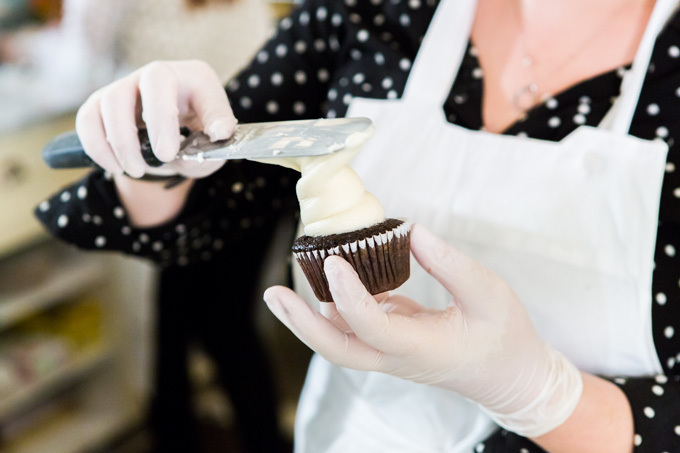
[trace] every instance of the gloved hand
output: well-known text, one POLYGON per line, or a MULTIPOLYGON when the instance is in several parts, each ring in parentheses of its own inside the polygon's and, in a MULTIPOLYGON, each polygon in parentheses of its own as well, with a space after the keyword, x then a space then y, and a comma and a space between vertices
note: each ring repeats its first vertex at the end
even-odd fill
POLYGON ((375 297, 366 291, 351 266, 340 257, 331 256, 325 260, 325 270, 335 303, 322 303, 321 313, 316 312, 292 291, 283 287, 268 288, 264 297, 271 311, 302 341, 329 361, 349 368, 386 373, 416 382, 450 389, 476 402, 500 425, 521 435, 532 437, 547 433, 561 424, 570 416, 579 400, 582 389, 581 374, 573 364, 539 338, 525 309, 513 290, 492 271, 459 252, 421 226, 414 224, 411 234, 411 250, 419 263, 452 294, 453 300, 444 311, 425 308, 409 298, 385 293, 375 297))
POLYGON ((159 173, 157 169, 147 166, 141 155, 137 129, 143 122, 147 128, 153 153, 162 161, 170 163, 161 167, 163 174, 172 173, 194 178, 207 176, 221 167, 225 162, 213 161, 201 163, 174 159, 179 150, 180 138, 180 126, 203 131, 214 141, 230 137, 233 133, 237 123, 219 79, 210 66, 201 61, 179 61, 175 62, 154 62, 144 66, 131 74, 93 93, 78 111, 76 119, 76 130, 85 151, 99 166, 115 174, 124 172, 133 177, 140 177, 146 173, 159 173))

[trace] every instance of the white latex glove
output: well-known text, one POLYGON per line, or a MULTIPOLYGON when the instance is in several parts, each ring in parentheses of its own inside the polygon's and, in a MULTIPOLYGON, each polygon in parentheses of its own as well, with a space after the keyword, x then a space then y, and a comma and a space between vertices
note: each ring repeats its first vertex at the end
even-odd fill
POLYGON ((335 303, 321 303, 321 314, 312 309, 290 289, 283 287, 270 287, 263 296, 271 311, 308 346, 331 362, 353 369, 382 372, 413 381, 452 390, 476 402, 500 425, 521 435, 532 437, 547 433, 561 424, 570 416, 579 400, 582 389, 581 375, 574 365, 539 338, 525 309, 513 290, 492 271, 459 252, 421 226, 414 224, 411 234, 411 250, 419 264, 452 294, 453 300, 444 311, 429 309, 406 297, 385 293, 375 297, 368 293, 349 264, 339 257, 331 256, 325 260, 325 270, 335 303))
POLYGON ((164 171, 194 178, 207 176, 221 167, 225 162, 213 161, 199 163, 191 161, 173 160, 179 151, 180 137, 179 126, 186 126, 193 130, 203 130, 213 141, 228 138, 233 134, 237 123, 219 78, 207 63, 192 60, 186 61, 149 63, 131 74, 93 93, 79 110, 76 119, 76 130, 85 151, 99 166, 115 174, 124 172, 133 177, 140 177, 146 173, 159 173, 146 164, 141 156, 137 128, 143 125, 147 128, 153 152, 161 161, 170 163, 162 167, 164 171))

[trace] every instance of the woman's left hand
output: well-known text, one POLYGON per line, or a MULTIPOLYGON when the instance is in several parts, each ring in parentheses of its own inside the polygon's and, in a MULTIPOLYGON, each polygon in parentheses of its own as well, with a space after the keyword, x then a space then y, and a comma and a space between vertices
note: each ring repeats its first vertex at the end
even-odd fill
POLYGON ((454 298, 444 311, 429 309, 406 297, 385 293, 374 297, 369 294, 350 265, 340 257, 332 256, 325 260, 325 270, 335 303, 321 303, 321 313, 316 312, 291 290, 284 287, 274 287, 267 290, 264 297, 271 311, 308 346, 331 362, 350 368, 369 371, 378 371, 416 382, 450 389, 480 404, 495 421, 510 430, 526 436, 536 436, 549 432, 567 419, 578 403, 582 388, 581 375, 574 365, 539 338, 526 311, 514 291, 492 271, 458 251, 419 225, 414 225, 411 234, 411 249, 416 259, 454 298))

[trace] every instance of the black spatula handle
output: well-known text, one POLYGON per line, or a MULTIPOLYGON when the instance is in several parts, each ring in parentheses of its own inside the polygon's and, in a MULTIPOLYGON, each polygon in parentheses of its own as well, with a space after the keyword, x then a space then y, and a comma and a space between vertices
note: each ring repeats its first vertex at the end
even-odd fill
MULTIPOLYGON (((90 167, 95 166, 94 161, 86 154, 82 145, 75 131, 70 131, 56 137, 52 140, 43 148, 42 153, 43 159, 50 168, 58 169, 90 167)), ((148 165, 154 167, 158 167, 164 164, 153 153, 151 148, 149 138, 146 129, 140 129, 138 134, 141 146, 141 154, 148 165)))

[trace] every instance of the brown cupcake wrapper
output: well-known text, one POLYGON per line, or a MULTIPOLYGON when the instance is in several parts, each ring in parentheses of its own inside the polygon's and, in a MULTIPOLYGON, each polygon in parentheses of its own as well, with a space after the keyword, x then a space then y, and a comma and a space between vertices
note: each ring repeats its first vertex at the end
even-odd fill
POLYGON ((331 255, 341 256, 353 266, 362 282, 371 294, 376 294, 395 289, 405 282, 410 274, 410 224, 403 223, 387 231, 364 239, 349 242, 333 247, 300 251, 294 252, 295 257, 300 265, 316 296, 321 302, 332 302, 333 300, 324 271, 324 259, 331 255))

